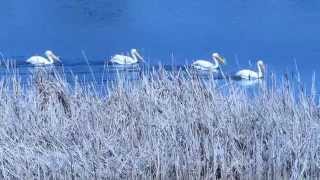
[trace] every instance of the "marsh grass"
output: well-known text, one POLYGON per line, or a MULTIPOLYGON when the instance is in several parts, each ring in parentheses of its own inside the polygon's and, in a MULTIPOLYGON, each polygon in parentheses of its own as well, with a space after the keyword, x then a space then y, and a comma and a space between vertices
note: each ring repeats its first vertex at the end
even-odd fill
POLYGON ((195 76, 174 72, 168 72, 162 69, 142 74, 140 81, 128 82, 120 78, 109 88, 107 95, 99 95, 92 84, 83 85, 75 79, 74 85, 70 86, 63 75, 40 68, 35 71, 26 86, 22 86, 18 73, 4 76, 0 82, 0 178, 5 179, 134 179, 302 179, 320 178, 320 110, 313 97, 301 91, 295 91, 289 80, 284 79, 280 85, 267 86, 262 84, 254 95, 248 95, 246 90, 234 85, 232 81, 225 80, 224 91, 212 81, 204 82, 195 76))

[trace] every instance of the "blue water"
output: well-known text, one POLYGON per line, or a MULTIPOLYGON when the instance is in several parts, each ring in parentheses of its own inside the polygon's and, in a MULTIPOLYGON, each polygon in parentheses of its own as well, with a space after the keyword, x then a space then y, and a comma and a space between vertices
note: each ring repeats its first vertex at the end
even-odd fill
MULTIPOLYGON (((313 72, 320 72, 320 21, 320 0, 314 0, 303 1, 299 0, 205 0, 198 1, 192 0, 175 1, 167 0, 77 0, 30 0, 26 1, 16 0, 0 1, 0 52, 6 57, 15 59, 19 62, 24 62, 27 57, 36 54, 40 54, 47 49, 51 49, 62 58, 65 65, 85 63, 82 51, 86 54, 90 62, 101 64, 111 56, 117 53, 125 52, 132 48, 137 48, 147 60, 147 64, 183 65, 197 58, 210 58, 211 53, 215 51, 219 52, 227 58, 228 63, 223 69, 231 73, 240 68, 248 67, 255 68, 255 61, 259 58, 263 59, 267 65, 268 71, 280 74, 294 71, 297 63, 302 79, 310 83, 313 72)), ((84 65, 82 71, 89 71, 84 65)))

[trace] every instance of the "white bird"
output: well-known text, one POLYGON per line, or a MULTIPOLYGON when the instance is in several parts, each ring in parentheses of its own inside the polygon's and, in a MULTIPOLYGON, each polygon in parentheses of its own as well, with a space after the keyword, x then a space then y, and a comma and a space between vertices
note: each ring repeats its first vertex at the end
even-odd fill
POLYGON ((136 49, 131 49, 131 56, 133 57, 118 54, 112 57, 110 61, 111 63, 124 65, 128 65, 135 64, 139 62, 139 60, 144 61, 143 57, 140 55, 136 49))
POLYGON ((234 76, 235 78, 242 79, 250 80, 261 79, 264 77, 265 69, 265 68, 264 64, 262 60, 259 60, 257 63, 258 72, 257 72, 250 70, 246 69, 238 71, 234 76))
POLYGON ((225 64, 225 60, 222 56, 217 53, 213 53, 212 56, 213 63, 206 60, 198 60, 194 61, 191 65, 192 67, 198 70, 209 71, 217 71, 217 68, 218 70, 220 64, 225 64))
POLYGON ((44 65, 48 65, 52 64, 56 61, 57 61, 61 62, 59 57, 56 56, 52 51, 48 50, 46 52, 45 50, 45 55, 47 58, 40 56, 33 56, 26 60, 26 62, 37 66, 44 65))

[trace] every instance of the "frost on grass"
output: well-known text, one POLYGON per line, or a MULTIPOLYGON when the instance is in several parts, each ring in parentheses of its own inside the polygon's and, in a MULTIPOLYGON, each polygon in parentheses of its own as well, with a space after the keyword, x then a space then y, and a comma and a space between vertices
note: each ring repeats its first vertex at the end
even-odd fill
POLYGON ((292 89, 289 82, 285 82, 280 85, 269 87, 261 86, 255 95, 249 95, 242 89, 227 81, 223 91, 213 83, 205 83, 201 80, 186 75, 182 76, 169 72, 161 71, 143 75, 140 80, 125 85, 120 79, 105 96, 96 94, 93 86, 81 86, 76 81, 72 87, 61 76, 40 70, 32 76, 27 86, 22 86, 18 76, 8 76, 3 78, 0 84, 0 177, 9 179, 63 179, 106 179, 113 178, 148 179, 152 178, 163 179, 258 179, 266 178, 298 179, 319 177, 320 155, 320 111, 313 98, 292 89))

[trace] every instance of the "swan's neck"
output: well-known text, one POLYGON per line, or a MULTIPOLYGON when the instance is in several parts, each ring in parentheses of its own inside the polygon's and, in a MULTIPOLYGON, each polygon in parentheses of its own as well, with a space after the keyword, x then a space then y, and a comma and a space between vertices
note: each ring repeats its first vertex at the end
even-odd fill
POLYGON ((219 67, 219 63, 215 57, 213 57, 213 63, 214 61, 213 66, 214 70, 215 69, 219 67))
POLYGON ((264 75, 264 73, 259 65, 258 66, 258 78, 262 78, 264 75))
POLYGON ((135 53, 133 52, 131 52, 131 54, 132 58, 136 61, 138 61, 138 59, 135 53))
POLYGON ((51 64, 55 63, 54 62, 53 58, 51 56, 47 56, 48 62, 51 64))

